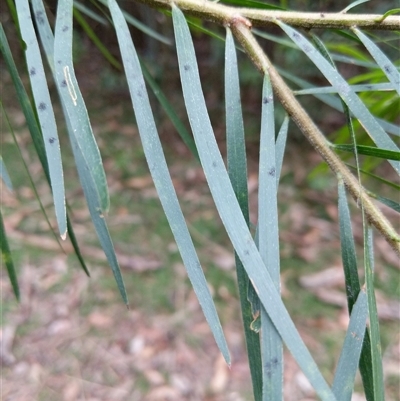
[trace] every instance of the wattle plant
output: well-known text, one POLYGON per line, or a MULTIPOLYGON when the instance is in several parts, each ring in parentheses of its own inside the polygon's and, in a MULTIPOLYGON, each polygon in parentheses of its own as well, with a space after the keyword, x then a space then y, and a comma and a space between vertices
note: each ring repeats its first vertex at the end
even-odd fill
MULTIPOLYGON (((148 34, 159 37, 158 33, 122 12, 116 0, 92 0, 112 22, 117 36, 122 62, 145 155, 153 181, 193 287, 216 342, 227 363, 230 364, 230 355, 221 324, 174 188, 159 137, 147 91, 147 83, 187 145, 200 162, 220 217, 235 251, 238 284, 246 342, 255 400, 283 400, 283 344, 287 347, 321 399, 328 401, 351 400, 356 372, 360 369, 367 401, 381 401, 385 399, 379 324, 374 291, 373 228, 400 254, 400 237, 373 198, 399 212, 399 203, 368 190, 363 184, 359 155, 367 155, 390 164, 398 175, 400 171, 400 152, 395 140, 400 134, 397 126, 374 115, 358 93, 385 93, 389 102, 396 103, 400 92, 400 76, 397 65, 389 59, 366 31, 397 31, 400 27, 398 8, 381 15, 349 14, 349 10, 364 1, 357 1, 338 13, 311 13, 273 9, 267 4, 249 0, 215 2, 199 0, 139 0, 143 4, 163 11, 172 17, 179 71, 185 105, 193 136, 188 133, 168 100, 168 93, 163 94, 139 57, 127 23, 132 21, 148 34), (290 121, 297 126, 330 168, 338 183, 338 202, 342 255, 350 322, 332 384, 328 384, 301 338, 280 296, 279 220, 277 194, 290 121), (226 115, 227 167, 218 147, 204 98, 195 51, 186 15, 225 27, 225 107, 226 115), (245 132, 242 115, 237 48, 246 54, 263 78, 263 86, 260 90, 261 127, 259 149, 258 217, 255 238, 250 230, 245 132), (272 64, 255 35, 262 37, 269 26, 280 27, 283 37, 273 37, 297 48, 312 62, 330 84, 318 89, 272 64), (335 63, 346 58, 332 52, 312 30, 316 28, 340 33, 365 47, 365 53, 372 57, 369 66, 386 78, 384 82, 351 83, 340 74, 335 63), (343 112, 347 122, 347 143, 331 143, 297 99, 304 94, 313 95, 343 112), (364 280, 359 279, 356 253, 346 192, 354 198, 363 217, 364 233, 364 280), (279 101, 286 113, 277 135, 275 127, 276 105, 279 101), (357 136, 367 133, 375 146, 359 145, 357 136), (352 155, 355 168, 351 171, 343 158, 343 151, 352 155), (283 75, 300 87, 298 91, 292 91, 283 75), (362 125, 362 130, 354 128, 354 121, 362 125)), ((54 27, 50 25, 42 0, 7 1, 21 38, 33 99, 27 95, 12 56, 4 30, 0 26, 0 46, 6 67, 11 77, 37 153, 52 191, 59 235, 64 239, 69 236, 84 271, 88 271, 73 230, 65 197, 61 152, 44 63, 48 64, 59 95, 80 180, 94 226, 124 302, 128 305, 128 298, 106 221, 109 204, 106 174, 75 73, 72 53, 74 0, 59 0, 54 27)), ((15 295, 19 298, 18 281, 0 212, 0 234, 2 255, 15 295)), ((76 2, 75 17, 97 44, 101 45, 82 15, 91 16, 88 9, 76 2)), ((11 179, 0 157, 0 174, 5 184, 11 189, 11 179)), ((104 46, 99 48, 110 62, 119 64, 104 46)), ((349 63, 361 62, 356 57, 346 56, 349 63)))

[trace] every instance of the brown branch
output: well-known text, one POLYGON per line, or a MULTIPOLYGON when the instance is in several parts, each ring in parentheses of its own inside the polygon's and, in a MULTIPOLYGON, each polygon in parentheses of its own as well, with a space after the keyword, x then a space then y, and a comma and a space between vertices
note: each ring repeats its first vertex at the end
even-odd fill
POLYGON ((239 8, 226 5, 211 1, 199 0, 176 0, 172 2, 169 0, 135 0, 155 8, 170 9, 173 2, 186 14, 199 17, 203 19, 225 25, 235 15, 239 15, 246 18, 255 26, 274 26, 274 20, 277 19, 294 27, 304 28, 308 29, 315 28, 323 28, 346 29, 355 26, 369 30, 400 30, 400 16, 395 15, 391 15, 380 21, 383 15, 364 14, 320 13, 268 10, 262 10, 251 8, 239 8))

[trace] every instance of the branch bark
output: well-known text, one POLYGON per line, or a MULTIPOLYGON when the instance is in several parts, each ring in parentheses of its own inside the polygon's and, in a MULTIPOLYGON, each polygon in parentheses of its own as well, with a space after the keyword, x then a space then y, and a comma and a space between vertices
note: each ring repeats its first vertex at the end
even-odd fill
POLYGON ((273 21, 277 19, 293 27, 309 29, 315 28, 330 29, 346 29, 355 26, 369 30, 400 30, 400 16, 394 15, 387 16, 382 22, 382 15, 368 14, 320 13, 267 10, 262 10, 251 8, 239 8, 226 5, 211 1, 201 0, 178 0, 174 1, 166 0, 135 0, 152 7, 170 10, 173 3, 177 5, 180 9, 188 15, 197 16, 203 19, 224 25, 228 23, 232 16, 239 15, 246 18, 255 26, 276 26, 273 21))

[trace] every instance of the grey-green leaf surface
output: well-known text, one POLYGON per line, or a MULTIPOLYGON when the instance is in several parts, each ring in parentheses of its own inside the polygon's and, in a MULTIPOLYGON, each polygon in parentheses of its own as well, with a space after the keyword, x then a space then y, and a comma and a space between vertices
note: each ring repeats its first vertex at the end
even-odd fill
MULTIPOLYGON (((345 286, 349 313, 351 313, 355 302, 361 290, 357 266, 357 259, 353 233, 351 223, 351 217, 346 196, 345 186, 343 181, 339 176, 338 183, 338 201, 339 219, 340 235, 342 259, 345 279, 345 286)), ((359 365, 366 397, 368 401, 379 401, 375 398, 374 391, 374 386, 372 366, 371 344, 370 339, 369 332, 366 328, 359 365)))
MULTIPOLYGON (((391 91, 395 89, 391 83, 382 83, 378 84, 368 84, 350 85, 350 86, 354 92, 358 92, 381 91, 391 91)), ((293 91, 294 95, 302 95, 329 94, 338 93, 336 88, 330 86, 327 87, 323 87, 306 89, 293 91)))
POLYGON ((277 180, 276 188, 278 191, 278 186, 281 174, 282 167, 287 138, 290 119, 288 115, 285 115, 285 117, 278 134, 276 141, 276 148, 275 152, 276 164, 276 182, 277 180))
MULTIPOLYGON (((258 201, 258 249, 265 266, 268 270, 277 291, 280 289, 280 265, 278 219, 276 165, 275 142, 274 103, 272 87, 269 76, 265 74, 263 83, 261 121, 258 201)), ((283 399, 283 346, 281 338, 273 323, 262 306, 261 311, 261 344, 263 371, 263 400, 274 400, 278 401, 283 399)))
POLYGON ((231 30, 227 28, 227 33, 225 47, 225 98, 226 120, 227 144, 227 160, 229 175, 240 206, 247 222, 249 222, 248 189, 247 186, 247 164, 245 144, 245 137, 241 103, 239 78, 235 44, 231 30))
POLYGON ((66 0, 58 4, 54 43, 54 65, 57 85, 66 119, 67 127, 78 173, 94 226, 100 242, 111 268, 123 301, 128 305, 128 300, 122 276, 113 245, 107 226, 104 215, 109 206, 109 199, 106 179, 99 151, 92 132, 85 105, 73 72, 71 53, 72 49, 70 41, 72 41, 72 0, 66 0))
POLYGON ((363 3, 370 1, 371 0, 356 0, 348 5, 345 9, 344 9, 339 13, 346 13, 351 9, 363 3))
POLYGON ((380 50, 378 46, 361 31, 357 28, 352 28, 353 31, 364 45, 375 60, 379 66, 393 86, 396 91, 400 96, 400 73, 396 67, 384 53, 380 50))
MULTIPOLYGON (((227 28, 225 47, 225 99, 226 121, 227 159, 228 174, 237 199, 243 215, 248 225, 249 223, 249 212, 247 178, 247 166, 244 127, 241 104, 239 79, 237 58, 235 44, 231 30, 227 28)), ((237 254, 235 253, 236 268, 244 330, 255 401, 262 401, 262 369, 261 352, 259 336, 250 326, 253 319, 252 314, 251 305, 247 298, 248 289, 250 284, 247 274, 237 254)))
POLYGON ((5 263, 10 282, 15 296, 18 301, 20 300, 20 293, 19 288, 16 271, 14 265, 10 249, 7 238, 7 236, 4 225, 3 220, 2 214, 0 208, 0 237, 1 259, 5 263))
MULTIPOLYGON (((3 55, 17 93, 17 97, 26 120, 33 143, 47 180, 50 186, 50 178, 47 160, 45 154, 43 139, 29 99, 18 73, 9 47, 5 35, 2 25, 0 24, 0 49, 3 55)), ((81 263, 82 268, 89 277, 89 273, 86 265, 84 262, 83 258, 79 257, 80 253, 79 247, 77 241, 74 241, 75 238, 68 214, 67 215, 67 226, 69 235, 75 251, 81 263)), ((39 17, 46 15, 42 3, 42 9, 36 10, 35 13, 40 12, 39 17)), ((62 249, 58 235, 54 236, 62 249)), ((33 5, 35 8, 35 4, 41 0, 35 0, 33 5)), ((48 220, 47 214, 44 213, 46 220, 48 220)), ((52 34, 50 30, 50 35, 52 39, 52 34)))
POLYGON ((194 289, 217 344, 228 364, 230 364, 230 357, 228 348, 216 310, 215 306, 210 293, 183 215, 173 185, 168 169, 156 127, 140 65, 125 19, 115 0, 109 0, 108 2, 116 30, 120 49, 130 92, 137 123, 149 169, 166 215, 194 289))
MULTIPOLYGON (((59 2, 57 11, 54 40, 54 66, 56 83, 62 100, 63 106, 67 114, 66 117, 71 125, 72 130, 68 133, 74 136, 74 143, 80 147, 80 151, 86 163, 87 168, 81 174, 89 174, 96 187, 96 191, 100 200, 100 206, 103 213, 107 213, 109 209, 109 196, 106 178, 100 153, 94 137, 89 119, 88 113, 75 76, 72 58, 72 37, 73 31, 72 20, 73 0, 65 0, 59 2)), ((43 18, 38 20, 39 25, 43 18)))
POLYGON ((34 29, 28 0, 16 0, 16 6, 18 14, 21 35, 26 45, 25 53, 28 71, 38 119, 43 137, 47 161, 49 166, 50 182, 52 190, 56 217, 60 235, 62 239, 66 238, 67 229, 65 195, 64 181, 59 138, 53 109, 39 47, 34 29))
POLYGON ((343 346, 334 378, 332 389, 337 399, 343 401, 351 401, 354 386, 354 382, 359 363, 360 356, 363 344, 368 313, 367 297, 365 291, 366 290, 361 290, 358 296, 351 313, 349 324, 343 346))
MULTIPOLYGON (((33 0, 32 5, 37 28, 39 33, 41 42, 44 49, 47 60, 54 77, 54 66, 53 57, 54 41, 53 34, 50 27, 43 4, 41 0, 33 0)), ((32 119, 34 120, 33 112, 31 112, 33 117, 27 118, 29 128, 33 139, 37 136, 41 140, 35 140, 39 143, 35 147, 40 161, 44 170, 46 178, 50 186, 50 177, 48 169, 47 160, 45 157, 43 141, 39 131, 35 124, 31 124, 28 122, 32 119)), ((89 276, 91 275, 82 256, 68 213, 67 214, 67 230, 76 255, 84 272, 89 276)))
POLYGON ((5 164, 1 155, 0 156, 0 177, 3 181, 9 190, 12 191, 13 189, 12 182, 8 172, 5 164))
POLYGON ((91 174, 85 174, 81 172, 87 168, 86 159, 85 159, 81 149, 76 140, 75 136, 71 135, 70 138, 72 148, 80 179, 91 217, 99 239, 101 246, 104 251, 113 273, 118 289, 125 304, 129 307, 128 299, 120 268, 116 256, 114 248, 102 210, 100 200, 98 196, 96 185, 91 174))
POLYGON ((374 396, 376 401, 384 401, 385 399, 384 382, 382 360, 382 356, 379 323, 375 294, 374 283, 374 266, 373 243, 373 234, 372 227, 365 222, 364 225, 364 256, 365 278, 365 282, 368 300, 369 327, 370 347, 372 370, 372 375, 374 396))
POLYGON ((183 14, 176 6, 172 6, 172 13, 179 67, 185 103, 190 122, 205 175, 220 216, 235 249, 266 310, 282 338, 321 399, 325 401, 332 401, 336 399, 304 344, 289 315, 255 244, 236 198, 213 132, 201 87, 197 62, 189 29, 183 14))
MULTIPOLYGON (((399 151, 398 147, 382 128, 376 120, 371 114, 368 109, 351 88, 344 78, 338 72, 315 48, 303 35, 289 26, 277 20, 276 22, 293 41, 302 49, 305 54, 316 66, 333 86, 337 89, 338 93, 354 115, 359 121, 378 147, 389 150, 395 151, 399 151)), ((400 172, 400 162, 394 161, 388 161, 399 174, 400 172)))

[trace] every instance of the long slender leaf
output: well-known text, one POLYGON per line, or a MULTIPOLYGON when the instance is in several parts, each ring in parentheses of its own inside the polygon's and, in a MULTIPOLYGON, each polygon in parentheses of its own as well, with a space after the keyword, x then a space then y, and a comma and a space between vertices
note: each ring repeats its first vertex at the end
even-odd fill
MULTIPOLYGON (((231 30, 227 28, 225 55, 225 96, 226 118, 227 156, 228 173, 237 199, 246 222, 249 224, 248 190, 247 183, 247 166, 244 128, 241 105, 239 80, 236 50, 231 30)), ((247 274, 237 254, 235 254, 236 267, 244 330, 255 401, 262 401, 262 369, 261 352, 259 335, 251 329, 252 315, 251 305, 247 298, 248 289, 250 284, 247 274)))
POLYGON ((28 0, 16 0, 16 4, 20 25, 21 34, 26 46, 25 52, 30 81, 38 118, 40 125, 45 147, 46 157, 48 162, 50 178, 50 182, 52 190, 56 216, 60 235, 62 239, 66 238, 67 231, 66 212, 64 180, 63 174, 60 145, 54 113, 50 97, 39 47, 32 21, 28 0))
POLYGON ((37 189, 36 185, 28 166, 26 162, 14 131, 11 125, 10 120, 1 100, 0 101, 0 109, 3 111, 7 125, 12 136, 21 161, 29 180, 36 199, 38 200, 39 206, 49 228, 60 247, 60 249, 64 251, 60 242, 59 237, 54 230, 49 218, 37 189))
POLYGON ((385 401, 384 386, 384 382, 382 360, 382 354, 380 336, 379 321, 376 302, 374 284, 374 267, 373 244, 373 235, 372 228, 366 222, 364 225, 364 259, 366 288, 368 300, 369 323, 370 347, 373 385, 374 395, 376 401, 385 401))
POLYGON ((80 11, 95 21, 99 22, 101 24, 106 26, 109 25, 109 21, 105 18, 101 16, 89 8, 84 4, 76 0, 74 0, 73 4, 75 9, 80 11))
POLYGON ((399 95, 400 95, 400 73, 395 66, 384 53, 380 50, 378 46, 362 32, 357 28, 352 28, 353 31, 364 45, 380 67, 399 95))
POLYGON ((3 181, 9 190, 12 191, 13 189, 12 182, 11 180, 5 164, 1 155, 0 156, 0 177, 3 181))
MULTIPOLYGON (((269 76, 265 75, 263 84, 261 122, 258 202, 258 248, 262 259, 269 272, 278 293, 280 288, 280 264, 278 222, 276 165, 275 144, 274 104, 272 87, 269 76)), ((261 311, 261 341, 263 368, 263 399, 268 400, 272 399, 278 401, 283 399, 283 346, 281 338, 273 323, 262 306, 261 311)))
POLYGON ((290 119, 288 115, 286 115, 279 131, 276 141, 276 148, 275 152, 276 160, 276 180, 277 182, 276 187, 278 191, 278 184, 280 179, 285 149, 290 119))
MULTIPOLYGON (((362 60, 358 58, 346 56, 342 54, 335 53, 331 53, 333 60, 344 63, 352 65, 360 66, 368 68, 375 68, 377 67, 376 63, 370 61, 362 60)), ((273 35, 260 30, 255 28, 251 30, 255 35, 290 48, 292 48, 300 51, 300 49, 292 42, 277 35, 273 35)), ((358 43, 359 41, 355 35, 353 40, 354 40, 358 43)), ((350 36, 353 37, 353 35, 350 36)))
MULTIPOLYGON (((360 287, 357 268, 355 248, 351 226, 350 214, 348 208, 343 180, 338 176, 339 186, 339 209, 340 229, 342 256, 349 313, 352 313, 353 306, 360 293, 360 287)), ((341 356, 341 362, 339 365, 333 389, 337 398, 341 400, 343 396, 351 397, 354 381, 354 376, 352 376, 351 368, 356 369, 359 358, 358 354, 355 365, 353 359, 346 364, 346 352, 343 348, 341 356), (351 378, 346 382, 346 378, 351 378)), ((372 380, 371 359, 369 333, 364 329, 363 340, 359 345, 362 350, 361 357, 359 365, 365 392, 368 401, 374 400, 372 380)), ((356 138, 349 108, 343 100, 341 100, 349 133, 353 143, 351 146, 355 159, 358 179, 361 187, 361 180, 357 147, 356 138)), ((312 37, 317 48, 335 70, 336 68, 334 62, 323 42, 316 35, 312 34, 312 37)))
POLYGON ((15 296, 18 301, 20 300, 20 293, 19 288, 16 271, 13 262, 11 253, 8 242, 3 220, 2 214, 0 208, 0 240, 1 256, 2 254, 1 260, 5 263, 10 282, 15 296))
MULTIPOLYGON (((34 12, 34 16, 36 21, 42 44, 45 50, 46 57, 49 65, 53 72, 54 68, 53 58, 52 56, 54 44, 53 35, 48 22, 42 1, 40 0, 33 0, 32 4, 34 12)), ((44 144, 32 112, 29 113, 29 109, 24 113, 27 117, 28 126, 32 137, 34 141, 36 151, 45 173, 46 178, 50 186, 50 175, 44 151, 44 144)), ((81 266, 87 276, 91 276, 82 256, 75 235, 68 213, 67 214, 67 230, 72 244, 81 266)), ((29 101, 24 100, 22 108, 24 109, 25 105, 29 103, 29 101)), ((23 98, 28 99, 26 92, 23 98)))
MULTIPOLYGON (((349 313, 351 313, 361 289, 358 273, 356 252, 353 234, 351 224, 351 218, 346 195, 345 187, 342 179, 339 176, 338 185, 338 198, 339 220, 342 258, 345 280, 345 284, 347 299, 349 313)), ((372 364, 369 332, 366 329, 359 365, 364 387, 365 394, 368 401, 375 401, 374 394, 372 364)))
POLYGON ((369 196, 374 198, 387 206, 391 208, 397 212, 400 213, 400 203, 392 200, 388 198, 384 197, 369 191, 367 191, 367 192, 369 196))
POLYGON ((186 107, 205 175, 222 221, 232 242, 261 301, 282 338, 314 388, 319 396, 325 401, 336 400, 330 388, 322 376, 308 350, 305 346, 286 309, 253 240, 236 198, 214 136, 201 87, 196 58, 189 29, 183 14, 176 6, 172 6, 173 20, 181 79, 186 107))
POLYGON ((74 155, 79 176, 91 216, 100 242, 111 268, 123 301, 128 305, 128 300, 122 276, 113 245, 105 220, 104 213, 109 209, 109 201, 107 185, 105 174, 99 151, 93 135, 86 108, 73 71, 72 58, 72 0, 67 0, 58 3, 54 42, 54 67, 57 85, 66 119, 68 131, 74 155))
MULTIPOLYGON (((392 151, 364 145, 356 145, 356 149, 357 153, 374 157, 392 160, 400 161, 400 152, 392 151)), ((347 144, 332 144, 332 147, 337 150, 354 153, 354 146, 347 144)))
POLYGON ((339 201, 338 206, 339 212, 340 234, 342 257, 344 270, 349 312, 351 311, 361 289, 358 274, 356 254, 354 239, 351 226, 351 219, 346 196, 343 180, 339 178, 338 189, 338 199, 339 201))
MULTIPOLYGON (((25 116, 30 133, 38 156, 47 180, 50 186, 50 175, 44 149, 43 139, 31 105, 27 94, 23 86, 10 51, 2 25, 0 23, 0 49, 3 55, 14 84, 17 94, 18 101, 25 116)), ((81 257, 79 258, 80 252, 78 243, 72 239, 75 238, 68 214, 67 215, 67 227, 74 249, 81 263, 82 268, 88 276, 90 275, 86 265, 81 257)), ((49 222, 43 207, 41 207, 45 217, 53 234, 61 249, 62 247, 58 235, 55 234, 49 222)), ((39 198, 39 203, 41 206, 40 198, 39 198)))
MULTIPOLYGON (((86 161, 87 168, 79 174, 91 174, 91 180, 95 183, 97 193, 100 200, 100 206, 103 213, 107 213, 109 209, 109 197, 106 178, 100 153, 93 134, 89 119, 88 113, 75 76, 72 58, 72 8, 73 4, 72 0, 65 0, 58 3, 54 40, 54 67, 56 83, 66 112, 66 117, 71 125, 72 129, 69 134, 74 136, 74 142, 80 147, 80 151, 86 161)), ((37 19, 38 23, 41 24, 41 19, 37 19)))
MULTIPOLYGON (((391 83, 382 83, 380 84, 368 84, 354 85, 350 85, 353 91, 356 92, 381 91, 391 91, 395 89, 391 83)), ((306 89, 294 91, 295 95, 325 94, 332 93, 337 93, 337 89, 333 87, 329 86, 327 87, 323 87, 306 89)))
POLYGON ((380 22, 384 21, 387 17, 391 15, 400 13, 400 8, 396 8, 389 10, 380 17, 375 21, 380 22))
MULTIPOLYGON (((371 173, 368 171, 361 169, 359 171, 364 174, 377 180, 381 183, 389 186, 399 191, 400 191, 400 185, 399 185, 394 182, 389 181, 372 173, 371 173)), ((357 167, 347 163, 345 163, 346 165, 352 169, 358 170, 357 169, 357 167)))
MULTIPOLYGON (((394 151, 400 151, 397 146, 381 127, 376 120, 371 114, 367 108, 351 88, 346 81, 314 47, 303 35, 289 26, 277 20, 276 22, 285 32, 303 51, 322 73, 332 85, 337 89, 339 94, 354 115, 363 126, 378 147, 394 151)), ((388 161, 399 174, 400 172, 400 162, 394 161, 388 161)))
POLYGON ((228 364, 230 364, 230 357, 228 348, 217 313, 185 221, 172 182, 158 135, 138 57, 132 41, 126 21, 115 0, 107 0, 116 29, 118 40, 138 127, 149 168, 163 207, 176 241, 193 287, 218 346, 228 364))
MULTIPOLYGON (((43 139, 28 96, 17 71, 2 25, 0 23, 0 48, 9 71, 17 94, 17 98, 26 119, 29 130, 36 150, 43 167, 47 173, 46 176, 49 183, 50 181, 48 171, 48 167, 44 149, 43 139)), ((6 121, 21 157, 24 167, 27 172, 31 185, 50 230, 54 236, 61 249, 62 249, 59 236, 55 232, 46 213, 31 175, 20 150, 19 145, 14 132, 8 118, 8 116, 3 107, 2 101, 0 99, 0 108, 4 113, 6 121)))
POLYGON ((367 297, 365 291, 361 290, 359 294, 352 310, 349 324, 344 343, 339 360, 333 383, 332 389, 337 399, 343 401, 351 401, 354 386, 354 382, 358 366, 364 338, 368 312, 367 297))
MULTIPOLYGON (((122 276, 113 245, 101 206, 100 200, 97 193, 97 188, 95 183, 91 174, 84 174, 80 173, 80 178, 85 197, 87 200, 88 208, 102 248, 106 256, 111 268, 119 291, 124 302, 127 306, 129 308, 128 300, 122 276)), ((81 151, 81 149, 76 140, 75 136, 70 136, 73 153, 77 167, 79 173, 87 167, 85 158, 81 151)))
POLYGON ((370 1, 371 0, 356 0, 350 4, 344 9, 340 12, 342 13, 346 13, 351 9, 363 3, 370 1))

